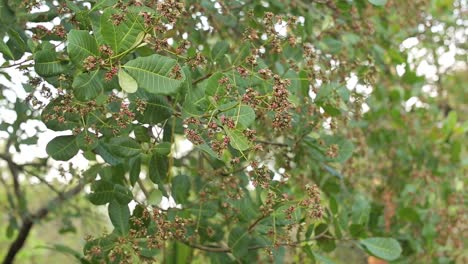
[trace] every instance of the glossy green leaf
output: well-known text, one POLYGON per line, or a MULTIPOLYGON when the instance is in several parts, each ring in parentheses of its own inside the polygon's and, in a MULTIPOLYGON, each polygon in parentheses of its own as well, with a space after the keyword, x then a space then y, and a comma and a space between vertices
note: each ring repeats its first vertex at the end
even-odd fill
POLYGON ((127 136, 120 136, 122 137, 117 137, 111 138, 108 144, 107 145, 110 152, 115 155, 121 157, 131 157, 137 155, 141 153, 141 149, 140 144, 133 139, 127 136))
POLYGON ((90 202, 96 205, 103 205, 108 203, 112 200, 114 199, 114 186, 111 182, 103 180, 98 180, 91 185, 92 192, 88 195, 88 200, 89 198, 90 202))
POLYGON ((48 155, 49 155, 56 160, 66 161, 71 159, 77 154, 79 150, 78 146, 76 142, 76 136, 69 135, 71 136, 60 136, 56 137, 49 142, 46 147, 46 151, 48 155))
POLYGON ((150 160, 149 167, 149 176, 152 182, 158 184, 159 184, 164 180, 167 178, 168 170, 168 158, 166 155, 162 155, 154 152, 150 160))
POLYGON ((100 70, 97 70, 92 72, 82 73, 75 77, 72 85, 74 94, 77 99, 81 101, 87 101, 91 100, 95 98, 102 93, 104 85, 104 72, 100 70))
POLYGON ((230 140, 230 145, 234 148, 238 150, 242 151, 246 150, 250 148, 250 144, 248 140, 243 134, 240 130, 225 129, 226 133, 230 140))
POLYGON ((111 165, 116 165, 121 163, 125 160, 123 158, 116 155, 112 153, 107 144, 101 141, 94 150, 96 154, 100 155, 105 161, 111 165))
POLYGON ((129 163, 130 164, 129 177, 131 185, 132 185, 133 187, 139 178, 141 170, 141 157, 139 156, 135 156, 137 157, 132 158, 129 163))
POLYGON ((108 213, 111 221, 114 227, 118 232, 120 235, 124 235, 128 234, 130 226, 129 223, 130 215, 130 211, 128 207, 128 205, 124 205, 119 203, 116 201, 111 201, 108 206, 108 213))
POLYGON ((225 112, 224 113, 227 117, 231 117, 234 121, 236 125, 240 124, 245 128, 249 127, 255 120, 256 114, 255 116, 255 111, 249 106, 245 105, 241 105, 225 112))
POLYGON ((135 93, 131 95, 131 100, 135 100, 138 99, 144 101, 146 106, 143 113, 137 112, 136 115, 136 119, 141 122, 145 124, 157 124, 162 122, 172 116, 173 112, 172 108, 165 97, 149 93, 144 90, 140 89, 135 93))
POLYGON ((171 151, 171 146, 172 146, 170 142, 162 142, 158 144, 157 144, 154 149, 155 152, 162 155, 168 155, 171 151))
POLYGON ((34 62, 35 60, 34 68, 37 74, 41 76, 46 77, 55 76, 65 72, 66 71, 66 67, 65 63, 61 60, 57 58, 57 53, 52 50, 42 50, 37 52, 34 56, 34 62))
POLYGON ((392 238, 387 238, 375 237, 373 238, 369 238, 360 240, 360 243, 373 255, 380 258, 385 260, 392 261, 398 259, 402 253, 402 249, 400 245, 396 240, 392 238))
POLYGON ((172 70, 177 64, 176 60, 155 54, 150 56, 137 58, 126 63, 123 67, 137 82, 140 87, 146 89, 148 92, 156 94, 173 94, 179 89, 185 79, 185 75, 181 71, 182 77, 181 79, 175 79, 172 75, 172 70))
POLYGON ((217 95, 221 95, 226 93, 226 89, 225 86, 220 84, 219 80, 225 76, 223 73, 218 72, 216 73, 215 73, 203 83, 205 86, 205 94, 212 96, 217 95))
POLYGON ((244 256, 248 253, 248 248, 250 240, 249 238, 248 231, 245 229, 241 227, 235 227, 235 228, 231 230, 228 240, 228 244, 232 251, 232 254, 238 259, 242 258, 244 256))
POLYGON ((186 202, 189 196, 189 192, 190 190, 191 184, 189 176, 185 175, 178 175, 172 179, 172 195, 177 203, 182 203, 182 204, 186 202))
POLYGON ((212 50, 211 55, 211 56, 214 61, 218 61, 221 60, 228 51, 229 49, 229 43, 226 41, 220 41, 216 43, 212 50))
POLYGON ((12 52, 8 46, 2 41, 0 41, 0 53, 2 53, 5 59, 14 59, 14 56, 12 52))
POLYGON ((83 62, 87 57, 92 56, 97 57, 99 54, 98 50, 98 46, 95 38, 89 34, 89 32, 85 30, 76 30, 72 29, 69 33, 67 38, 68 42, 67 50, 71 60, 74 64, 82 68, 83 62))
POLYGON ((125 205, 129 203, 133 198, 133 195, 131 191, 125 186, 119 184, 115 184, 113 190, 113 195, 116 201, 120 203, 125 205))
POLYGON ((114 52, 114 56, 117 56, 128 50, 134 46, 141 37, 141 33, 145 30, 142 17, 137 14, 130 12, 126 14, 121 11, 117 9, 111 8, 107 8, 104 12, 101 17, 100 22, 100 32, 104 41, 111 47, 114 52), (117 25, 112 17, 114 15, 124 15, 122 22, 117 25))

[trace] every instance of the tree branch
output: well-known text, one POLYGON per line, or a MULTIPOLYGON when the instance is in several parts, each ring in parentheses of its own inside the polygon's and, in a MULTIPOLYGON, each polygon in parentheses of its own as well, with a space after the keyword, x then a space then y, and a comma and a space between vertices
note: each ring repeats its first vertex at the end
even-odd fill
POLYGON ((13 263, 14 259, 18 253, 24 245, 35 222, 43 219, 55 208, 59 205, 81 192, 84 186, 81 182, 80 184, 76 186, 68 191, 63 193, 55 198, 51 200, 43 207, 39 209, 34 213, 24 218, 23 223, 16 238, 11 245, 3 261, 3 264, 9 264, 13 263))
MULTIPOLYGON (((258 245, 249 247, 248 250, 254 250, 264 248, 276 247, 281 246, 285 246, 294 247, 298 246, 302 243, 309 242, 316 240, 323 237, 327 237, 326 234, 328 230, 328 228, 321 233, 315 236, 308 239, 303 240, 299 240, 291 243, 287 242, 273 245, 258 245)), ((205 251, 212 252, 232 252, 231 248, 220 246, 208 246, 196 244, 191 244, 186 242, 182 242, 193 248, 198 249, 205 251)), ((258 224, 258 221, 254 222, 258 224)), ((259 218, 260 220, 263 218, 259 218)), ((334 237, 329 237, 332 238, 334 237)))

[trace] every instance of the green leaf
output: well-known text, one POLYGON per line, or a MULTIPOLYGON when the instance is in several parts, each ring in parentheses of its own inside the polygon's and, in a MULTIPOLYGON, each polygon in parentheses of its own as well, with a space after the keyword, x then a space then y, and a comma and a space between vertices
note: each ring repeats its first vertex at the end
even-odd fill
POLYGON ((154 94, 173 94, 180 88, 185 78, 183 71, 181 80, 171 77, 171 71, 177 64, 176 60, 155 54, 150 56, 137 58, 128 62, 123 66, 127 71, 137 82, 139 86, 154 94))
POLYGON ((123 21, 117 25, 114 22, 113 15, 121 15, 125 14, 121 11, 113 8, 109 8, 104 11, 101 17, 100 24, 100 32, 104 41, 111 47, 114 52, 114 57, 120 55, 130 49, 137 44, 137 40, 141 38, 141 34, 145 29, 142 17, 134 13, 127 13, 124 17, 123 21))
POLYGON ((108 209, 108 213, 111 221, 114 227, 118 232, 120 235, 124 235, 128 234, 130 225, 129 226, 130 211, 128 207, 128 205, 123 205, 114 200, 109 203, 108 209))
POLYGON ((135 156, 137 157, 132 158, 129 163, 130 163, 129 177, 131 185, 134 186, 138 179, 141 171, 141 157, 139 156, 135 156))
POLYGON ((70 159, 75 156, 79 152, 79 148, 76 143, 76 136, 71 135, 69 136, 60 136, 56 137, 49 142, 46 147, 46 151, 48 155, 49 155, 56 160, 66 161, 70 159))
POLYGON ((352 222, 355 224, 367 225, 369 218, 371 210, 371 206, 369 202, 366 198, 361 195, 357 196, 355 201, 352 207, 351 212, 352 222))
POLYGON ((123 159, 120 157, 113 154, 110 150, 107 144, 101 141, 100 141, 98 145, 95 149, 95 153, 101 156, 105 161, 111 165, 115 165, 119 164, 123 162, 123 159))
POLYGON ((126 73, 124 69, 121 68, 118 73, 118 76, 119 84, 123 91, 127 92, 128 93, 133 93, 137 91, 138 87, 138 85, 135 79, 127 73, 126 73))
POLYGON ((221 95, 226 93, 226 88, 225 90, 224 86, 219 83, 219 80, 225 76, 224 74, 220 72, 216 72, 208 79, 204 82, 203 83, 205 86, 205 94, 211 96, 217 95, 221 95))
POLYGON ((158 153, 162 155, 168 155, 171 151, 171 143, 169 142, 162 142, 158 144, 157 144, 154 149, 155 153, 158 153))
POLYGON ((153 154, 150 161, 149 168, 149 176, 152 182, 158 184, 159 184, 164 180, 166 179, 168 171, 168 159, 166 155, 162 155, 158 153, 153 153, 153 154))
POLYGON ((74 94, 77 99, 81 101, 87 101, 91 100, 95 98, 102 93, 104 86, 104 74, 102 70, 97 70, 92 72, 82 73, 75 77, 72 85, 74 94))
POLYGON ((177 203, 182 203, 182 204, 186 202, 189 196, 190 186, 191 188, 190 178, 186 175, 178 175, 172 179, 172 195, 177 203))
POLYGON ((149 93, 142 89, 139 89, 138 91, 130 96, 131 100, 139 99, 145 101, 146 105, 143 113, 137 112, 136 119, 141 122, 147 124, 157 124, 167 119, 172 116, 173 112, 172 108, 167 101, 165 97, 149 93))
POLYGON ((236 125, 237 127, 237 124, 241 124, 244 128, 246 128, 252 124, 255 120, 256 114, 255 116, 255 111, 250 107, 246 105, 240 105, 224 113, 227 117, 229 117, 233 118, 236 125))
MULTIPOLYGON (((318 246, 325 252, 329 252, 333 251, 336 247, 336 244, 334 239, 326 236, 323 236, 319 238, 318 237, 317 242, 318 246)), ((328 227, 328 225, 324 223, 321 223, 315 227, 314 233, 317 236, 325 232, 326 235, 330 235, 330 231, 327 231, 328 227)))
POLYGON ((114 186, 111 182, 104 180, 98 180, 92 184, 91 188, 93 192, 91 193, 87 196, 91 203, 95 204, 96 205, 103 205, 109 203, 114 197, 114 186))
POLYGON ((370 3, 376 6, 384 6, 387 2, 387 0, 368 0, 370 3))
POLYGON ((249 242, 250 240, 248 235, 248 231, 244 228, 240 227, 236 227, 230 232, 228 240, 228 244, 232 251, 232 254, 238 259, 239 259, 244 256, 247 255, 248 251, 249 242))
POLYGON ((392 261, 398 259, 402 253, 402 249, 399 243, 395 239, 391 238, 384 238, 376 237, 374 238, 369 238, 360 240, 360 243, 373 255, 380 258, 385 260, 392 261))
POLYGON ((83 62, 87 57, 91 56, 95 56, 95 57, 99 55, 98 46, 95 38, 89 34, 89 32, 85 30, 76 30, 72 29, 69 33, 67 38, 68 42, 67 50, 71 60, 74 64, 82 68, 83 62))
POLYGON ((125 205, 129 203, 133 198, 133 194, 132 193, 128 188, 124 186, 119 184, 115 184, 113 190, 113 195, 116 201, 120 203, 125 205))
POLYGON ((110 152, 115 155, 121 157, 130 157, 135 156, 141 153, 141 149, 140 144, 133 139, 127 136, 120 136, 122 137, 117 137, 111 138, 108 144, 107 145, 110 152))
POLYGON ((225 131, 228 136, 230 140, 230 145, 234 148, 238 150, 242 151, 246 150, 250 148, 250 145, 248 139, 244 136, 242 132, 238 130, 226 129, 225 130, 225 131))
POLYGON ((46 77, 55 76, 65 72, 66 68, 65 64, 57 58, 57 53, 52 50, 42 50, 35 53, 34 58, 35 61, 34 68, 37 74, 41 76, 46 77))
POLYGON ((218 61, 223 58, 224 55, 228 52, 229 48, 229 43, 226 41, 220 41, 216 43, 212 50, 211 55, 211 56, 214 61, 218 61))
POLYGON ((328 84, 323 84, 319 89, 317 93, 316 98, 313 100, 316 102, 321 102, 330 97, 334 89, 336 89, 337 86, 338 88, 338 84, 334 83, 326 83, 328 84))
POLYGON ((12 52, 8 46, 2 41, 4 40, 0 41, 0 53, 2 53, 3 54, 5 59, 13 59, 14 61, 14 56, 12 52))
POLYGON ((148 198, 148 202, 150 205, 154 205, 157 206, 161 203, 163 195, 161 191, 159 189, 155 189, 153 190, 152 190, 148 198))

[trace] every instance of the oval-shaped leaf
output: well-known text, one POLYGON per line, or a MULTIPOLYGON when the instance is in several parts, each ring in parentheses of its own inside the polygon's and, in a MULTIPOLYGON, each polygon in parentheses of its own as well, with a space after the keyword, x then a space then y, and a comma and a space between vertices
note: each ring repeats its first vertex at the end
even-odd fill
POLYGON ((395 239, 391 238, 384 238, 376 237, 374 238, 369 238, 360 240, 360 243, 373 255, 380 258, 385 260, 392 261, 398 259, 402 253, 402 249, 399 243, 395 239))
POLYGON ((123 66, 127 71, 137 82, 139 86, 147 90, 148 92, 156 94, 173 94, 180 88, 185 78, 185 74, 181 71, 182 78, 178 79, 172 76, 172 70, 177 64, 176 60, 155 54, 147 57, 142 57, 129 61, 123 66))
POLYGON ((57 58, 57 53, 52 50, 42 50, 37 52, 34 56, 35 61, 34 68, 37 74, 44 77, 56 76, 66 71, 66 67, 65 63, 57 58))
POLYGON ((104 75, 103 71, 97 70, 92 72, 82 73, 76 76, 72 84, 74 94, 77 99, 81 101, 87 101, 91 100, 95 98, 103 91, 104 85, 104 75))
POLYGON ((130 100, 134 101, 137 99, 143 100, 146 106, 142 114, 136 110, 136 119, 142 123, 149 124, 156 124, 162 122, 167 119, 172 115, 173 111, 166 98, 162 96, 160 96, 146 92, 144 89, 140 89, 130 96, 130 100))
POLYGON ((95 38, 89 34, 89 32, 85 30, 76 30, 72 29, 69 33, 67 38, 68 42, 67 50, 70 58, 73 63, 81 68, 82 64, 85 59, 90 56, 97 56, 99 55, 97 43, 95 38))
POLYGON ((162 155, 168 155, 171 151, 171 143, 169 142, 162 142, 158 144, 155 147, 154 151, 162 155))
POLYGON ((47 154, 56 160, 66 161, 72 158, 78 153, 79 149, 78 145, 76 143, 76 136, 71 135, 69 136, 59 136, 53 139, 47 144, 46 149, 47 154))
POLYGON ((254 122, 256 117, 255 112, 252 108, 246 105, 240 105, 224 113, 225 115, 234 119, 235 125, 240 124, 245 128, 246 128, 254 122))
POLYGON ((188 197, 189 197, 189 193, 191 184, 190 179, 187 175, 178 175, 172 179, 172 195, 177 203, 184 203, 186 202, 188 197))
POLYGON ((156 206, 160 204, 162 200, 163 195, 161 191, 159 189, 156 189, 152 190, 148 198, 148 203, 152 205, 156 205, 156 206))
POLYGON ((124 19, 118 25, 114 22, 113 15, 123 15, 124 13, 119 10, 111 8, 107 8, 104 12, 101 17, 100 24, 100 32, 103 39, 112 49, 114 51, 115 57, 123 53, 132 48, 141 35, 145 28, 142 17, 134 13, 128 12, 130 13, 125 14, 124 19))
POLYGON ((158 153, 153 153, 151 160, 150 158, 149 169, 149 176, 152 182, 158 184, 162 182, 162 181, 166 179, 168 171, 168 158, 166 155, 162 155, 158 153))
POLYGON ((118 201, 112 200, 114 201, 111 201, 108 207, 108 213, 111 221, 114 227, 118 232, 121 235, 126 235, 129 231, 130 224, 129 226, 130 211, 127 204, 124 205, 117 202, 118 201))
POLYGON ((228 136, 230 140, 230 145, 234 148, 241 151, 247 150, 250 146, 248 139, 243 135, 243 133, 238 130, 225 129, 226 133, 228 136))
POLYGON ((140 156, 136 156, 129 161, 130 168, 129 173, 129 177, 131 185, 134 186, 138 179, 141 171, 141 158, 140 156))
POLYGON ((121 136, 123 137, 119 137, 111 138, 108 144, 107 145, 110 152, 115 155, 121 157, 131 157, 140 154, 141 150, 140 144, 133 139, 127 136, 121 136))
POLYGON ((136 80, 122 69, 120 69, 118 75, 119 84, 123 91, 127 92, 128 93, 133 93, 137 91, 138 87, 136 80))
POLYGON ((241 227, 236 227, 230 232, 228 240, 228 244, 231 249, 234 256, 239 259, 240 258, 244 256, 248 253, 249 239, 248 231, 245 229, 241 227))

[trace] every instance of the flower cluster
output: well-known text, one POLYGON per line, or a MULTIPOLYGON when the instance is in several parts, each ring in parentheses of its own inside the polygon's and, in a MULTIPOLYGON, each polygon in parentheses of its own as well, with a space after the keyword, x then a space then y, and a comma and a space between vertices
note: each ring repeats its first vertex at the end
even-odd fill
POLYGON ((317 185, 311 185, 307 184, 305 188, 306 188, 306 192, 308 197, 300 202, 300 205, 304 207, 308 208, 309 212, 308 213, 311 218, 313 218, 317 219, 322 217, 323 215, 323 209, 320 203, 321 203, 320 191, 317 185))
POLYGON ((272 98, 270 102, 270 110, 274 111, 275 115, 273 121, 273 127, 276 129, 283 129, 291 127, 291 121, 292 117, 289 111, 291 107, 291 103, 290 103, 288 98, 289 92, 286 88, 291 84, 290 80, 285 80, 281 79, 278 75, 274 75, 274 82, 272 98))
POLYGON ((83 62, 83 66, 86 71, 91 71, 96 69, 99 67, 103 66, 105 63, 103 59, 95 57, 96 56, 88 56, 83 62))
MULTIPOLYGON (((138 256, 142 254, 139 241, 144 237, 147 249, 160 249, 164 247, 165 241, 172 240, 187 241, 191 239, 186 230, 194 224, 191 219, 187 219, 176 216, 172 219, 168 220, 167 212, 157 208, 150 210, 144 208, 140 216, 131 216, 131 228, 128 236, 116 238, 116 241, 112 248, 104 248, 100 245, 93 246, 85 252, 85 257, 88 261, 101 259, 104 260, 107 258, 112 262, 119 261, 119 263, 134 263, 134 253, 138 256), (149 223, 152 223, 155 227, 150 229, 149 223), (129 251, 130 247, 133 252, 129 251)), ((93 238, 89 235, 86 240, 91 241, 93 238)))
POLYGON ((183 2, 181 2, 174 0, 170 0, 166 1, 158 2, 156 10, 165 18, 166 18, 169 23, 173 24, 177 22, 177 20, 181 15, 184 11, 184 6, 183 2))

